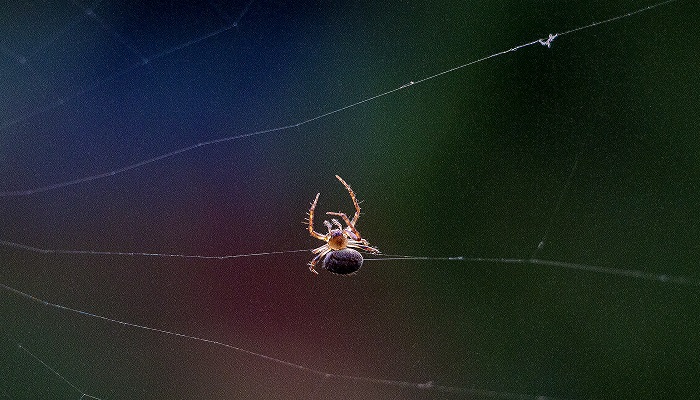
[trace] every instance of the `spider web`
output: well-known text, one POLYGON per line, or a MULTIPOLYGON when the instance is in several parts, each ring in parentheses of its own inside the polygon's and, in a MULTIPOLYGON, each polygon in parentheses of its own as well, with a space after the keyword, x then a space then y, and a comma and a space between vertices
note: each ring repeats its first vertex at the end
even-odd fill
POLYGON ((3 228, 0 395, 9 398, 483 398, 676 397, 696 392, 692 372, 699 352, 690 332, 697 331, 698 199, 698 116, 693 112, 697 39, 689 35, 697 19, 697 2, 680 0, 653 5, 636 2, 505 6, 499 3, 422 5, 361 2, 351 6, 242 2, 171 6, 97 2, 40 3, 4 6, 0 62, 3 75, 1 138, 3 228), (300 250, 317 246, 300 224, 309 200, 320 191, 319 211, 351 211, 352 204, 333 174, 342 175, 365 201, 358 227, 374 246, 402 256, 372 260, 351 280, 326 273, 313 277, 305 267, 311 255, 300 250))

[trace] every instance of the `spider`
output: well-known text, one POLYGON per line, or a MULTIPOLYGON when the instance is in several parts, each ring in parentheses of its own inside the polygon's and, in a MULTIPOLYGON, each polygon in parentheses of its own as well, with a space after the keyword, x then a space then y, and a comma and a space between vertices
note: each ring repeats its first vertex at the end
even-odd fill
POLYGON ((330 222, 325 219, 324 224, 328 228, 328 233, 322 234, 315 231, 313 227, 314 212, 319 198, 320 193, 317 194, 309 209, 308 229, 311 236, 317 239, 325 241, 327 243, 311 251, 316 255, 308 264, 311 272, 318 274, 314 267, 323 259, 323 268, 331 272, 344 275, 353 274, 360 268, 363 262, 363 257, 355 248, 375 254, 380 253, 378 249, 369 246, 367 240, 363 239, 356 227, 360 214, 360 207, 355 195, 349 184, 344 181, 340 176, 334 175, 348 191, 355 207, 355 214, 351 221, 345 213, 337 212, 327 212, 326 215, 338 216, 346 223, 347 227, 343 228, 342 224, 333 217, 330 222), (334 225, 338 229, 333 229, 334 225))

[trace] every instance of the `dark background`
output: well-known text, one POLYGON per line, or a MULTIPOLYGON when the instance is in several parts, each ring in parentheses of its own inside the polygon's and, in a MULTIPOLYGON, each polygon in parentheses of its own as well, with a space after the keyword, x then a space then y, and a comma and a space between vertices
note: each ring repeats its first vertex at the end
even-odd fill
MULTIPOLYGON (((529 258, 547 234, 538 258, 698 279, 700 146, 698 1, 681 0, 647 12, 557 38, 550 49, 537 44, 459 70, 298 127, 248 137, 198 149, 109 178, 28 196, 0 198, 0 239, 45 248, 211 255, 226 255, 312 248, 320 245, 301 225, 310 200, 320 191, 319 211, 352 211, 351 199, 333 175, 345 177, 364 202, 358 229, 387 255, 529 258)), ((220 260, 39 254, 0 247, 1 282, 48 301, 129 322, 214 340, 329 373, 562 398, 684 398, 698 393, 700 287, 547 266, 459 261, 368 261, 354 278, 308 272, 309 253, 220 260)), ((0 11, 0 191, 29 189, 108 171, 200 142, 294 124, 514 46, 643 8, 652 3, 640 1, 545 2, 269 2, 87 2, 75 1, 5 2, 0 11)), ((3 290, 0 294, 0 394, 10 399, 75 399, 81 395, 16 346, 19 342, 81 390, 104 399, 235 398, 457 398, 482 396, 325 378, 222 347, 120 325, 50 308, 3 290)))

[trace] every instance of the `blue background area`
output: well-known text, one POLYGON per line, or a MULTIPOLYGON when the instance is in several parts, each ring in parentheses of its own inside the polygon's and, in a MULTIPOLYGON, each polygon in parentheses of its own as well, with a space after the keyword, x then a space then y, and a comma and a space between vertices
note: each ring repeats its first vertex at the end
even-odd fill
MULTIPOLYGON (((536 258, 699 279, 700 150, 698 1, 679 1, 647 12, 557 38, 550 49, 537 44, 444 75, 302 125, 195 149, 115 176, 32 195, 0 198, 0 239, 42 248, 208 255, 229 255, 314 248, 322 243, 309 237, 302 223, 311 200, 320 191, 318 211, 352 211, 352 202, 334 175, 347 179, 364 203, 358 228, 371 243, 391 255, 529 258, 546 235, 536 258)), ((309 252, 219 260, 83 255, 49 255, 1 247, 0 277, 5 284, 57 304, 128 322, 214 340, 328 373, 470 388, 522 395, 570 398, 680 398, 697 393, 699 287, 546 266, 458 261, 368 261, 354 278, 308 272, 309 252)), ((200 4, 153 2, 16 2, 0 10, 0 191, 25 190, 110 171, 198 143, 294 125, 499 51, 651 5, 637 1, 567 3, 555 2, 242 2, 214 0, 200 4)), ((133 328, 46 307, 6 291, 0 293, 0 393, 11 399, 76 398, 81 395, 16 347, 21 343, 83 391, 105 399, 236 398, 465 398, 464 394, 322 377, 226 348, 133 328)))

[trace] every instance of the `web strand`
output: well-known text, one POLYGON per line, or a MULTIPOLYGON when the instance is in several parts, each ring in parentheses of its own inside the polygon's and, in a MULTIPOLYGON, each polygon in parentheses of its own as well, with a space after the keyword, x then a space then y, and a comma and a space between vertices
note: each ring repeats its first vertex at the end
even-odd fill
POLYGON ((115 31, 109 27, 107 23, 94 11, 94 7, 87 8, 81 5, 75 0, 71 0, 74 6, 78 8, 86 15, 101 26, 104 31, 109 34, 120 44, 134 55, 140 59, 145 63, 148 59, 142 54, 131 44, 125 39, 115 31))
POLYGON ((244 16, 248 11, 255 0, 250 0, 245 6, 241 12, 236 20, 234 21, 233 26, 238 26, 238 25, 244 16))
POLYGON ((84 250, 45 249, 8 241, 0 240, 0 245, 8 247, 15 248, 35 253, 44 254, 84 255, 119 256, 144 257, 184 258, 187 259, 208 259, 221 260, 237 258, 251 257, 304 252, 311 252, 311 249, 286 250, 280 251, 264 252, 217 256, 180 254, 157 253, 137 252, 119 252, 84 250))
MULTIPOLYGON (((4 121, 0 126, 1 131, 25 121, 35 116, 43 114, 63 105, 70 100, 77 98, 119 78, 143 66, 211 38, 219 35, 230 30, 238 25, 245 12, 242 12, 237 20, 219 29, 167 49, 148 57, 143 56, 125 42, 117 40, 140 58, 140 61, 120 71, 115 72, 107 77, 92 83, 85 88, 66 97, 61 97, 46 105, 24 115, 10 120, 4 121)), ((80 180, 63 183, 67 185, 57 187, 65 187, 92 180, 106 177, 111 175, 107 174, 94 175, 95 179, 80 180)), ((49 185, 39 192, 55 189, 54 185, 49 185)), ((116 174, 133 168, 115 170, 116 174)), ((66 31, 75 24, 76 20, 65 29, 66 31)), ((90 16, 88 8, 84 14, 86 16, 90 16)), ((134 168, 139 167, 141 163, 135 163, 134 168)), ((154 161, 157 161, 158 157, 154 157, 154 161)), ((174 152, 170 156, 178 153, 174 152)), ((0 194, 0 198, 4 195, 0 194)), ((252 1, 247 6, 251 5, 252 1)))
MULTIPOLYGON (((633 278, 664 283, 669 283, 684 286, 700 287, 700 280, 687 277, 677 276, 659 273, 653 273, 636 270, 606 267, 552 260, 511 258, 471 257, 457 256, 437 257, 382 254, 371 258, 365 258, 364 261, 394 261, 401 260, 408 261, 412 260, 435 261, 453 261, 532 265, 539 265, 591 272, 595 273, 633 278)), ((151 257, 197 259, 223 260, 239 258, 254 257, 294 253, 311 252, 313 249, 302 249, 215 256, 203 255, 133 252, 117 252, 86 250, 45 249, 9 241, 0 240, 0 245, 40 254, 75 255, 108 256, 151 257)))
POLYGON ((586 146, 586 141, 581 146, 581 148, 577 154, 574 162, 563 187, 556 203, 553 211, 550 215, 550 217, 545 226, 544 233, 540 241, 530 257, 532 259, 536 258, 537 254, 545 245, 552 225, 559 212, 562 203, 567 194, 570 185, 576 172, 581 155, 586 146))
MULTIPOLYGON (((102 320, 111 323, 157 333, 200 342, 226 348, 247 355, 265 360, 322 377, 326 380, 331 378, 343 380, 368 383, 380 385, 436 391, 450 393, 460 393, 478 395, 494 398, 509 399, 537 400, 556 399, 552 397, 512 393, 453 386, 439 385, 431 381, 423 383, 375 378, 325 372, 292 362, 277 358, 222 342, 204 338, 128 322, 49 302, 4 284, 0 283, 0 288, 42 305, 64 311, 102 320)), ((85 397, 99 399, 83 392, 34 355, 27 350, 20 346, 25 351, 66 382, 85 397)))
MULTIPOLYGON (((199 148, 212 146, 235 140, 277 132, 299 127, 344 111, 351 109, 394 93, 457 71, 465 68, 536 44, 551 47, 553 40, 560 37, 636 15, 680 0, 667 0, 662 2, 604 20, 595 22, 559 33, 549 34, 546 39, 540 38, 466 63, 403 85, 319 115, 288 125, 200 142, 109 171, 42 186, 18 190, 12 190, 0 191, 0 197, 10 197, 27 196, 76 185, 107 178, 179 155, 199 148)), ((98 82, 71 97, 75 98, 132 71, 149 62, 163 57, 227 31, 237 25, 237 21, 218 30, 162 52, 125 70, 114 74, 103 81, 98 82)), ((64 104, 66 99, 60 99, 43 108, 11 121, 6 122, 0 125, 0 131, 32 116, 37 115, 64 104)), ((240 19, 245 13, 252 1, 242 11, 240 19)))
POLYGON ((670 275, 661 273, 653 273, 636 270, 607 267, 553 260, 546 260, 531 258, 527 259, 517 258, 464 257, 460 256, 450 257, 427 257, 413 256, 387 255, 386 257, 376 258, 366 258, 365 261, 413 260, 436 261, 464 261, 507 264, 538 265, 562 268, 611 275, 665 283, 670 283, 682 286, 700 287, 700 280, 688 277, 670 275))
POLYGON ((80 399, 88 398, 91 399, 101 400, 100 398, 88 394, 80 389, 66 378, 45 362, 22 345, 18 343, 18 348, 30 356, 59 378, 67 384, 76 391, 80 393, 81 395, 80 399))
POLYGON ((591 23, 587 25, 572 29, 558 34, 560 36, 566 35, 605 24, 629 17, 669 4, 679 1, 680 0, 667 0, 662 2, 656 3, 646 7, 633 11, 617 16, 596 22, 591 23))
MULTIPOLYGON (((56 31, 50 36, 48 40, 36 47, 31 53, 29 58, 33 58, 42 53, 47 48, 53 44, 57 39, 61 37, 67 32, 72 29, 83 19, 87 18, 88 14, 83 13, 73 18, 68 24, 63 26, 60 30, 56 31)), ((104 0, 95 0, 89 7, 93 9, 100 5, 104 0)), ((0 126, 0 131, 5 127, 4 124, 0 126)))

